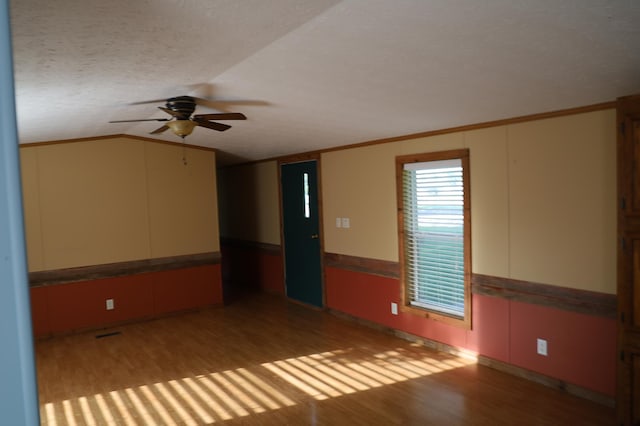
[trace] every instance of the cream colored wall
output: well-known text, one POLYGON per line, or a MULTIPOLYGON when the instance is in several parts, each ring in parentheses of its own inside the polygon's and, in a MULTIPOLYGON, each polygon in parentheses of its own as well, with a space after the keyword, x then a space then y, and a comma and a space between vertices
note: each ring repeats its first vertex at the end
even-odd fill
POLYGON ((606 110, 429 137, 324 153, 321 159, 325 251, 362 257, 393 261, 398 260, 395 170, 395 157, 404 154, 439 151, 466 147, 470 149, 472 228, 472 272, 615 294, 615 110, 606 110), (351 228, 336 228, 336 217, 349 217, 351 228))
POLYGON ((262 243, 280 245, 279 187, 278 182, 278 166, 276 160, 252 164, 227 168, 219 170, 221 215, 220 225, 222 237, 262 243))
POLYGON ((325 252, 345 254, 373 259, 398 260, 397 219, 396 209, 395 157, 398 147, 392 144, 371 145, 364 148, 328 152, 322 155, 321 160, 323 231, 325 252), (336 218, 349 218, 350 228, 336 228, 336 218))
POLYGON ((507 169, 508 160, 507 139, 507 130, 505 126, 493 128, 482 129, 465 133, 465 145, 470 151, 471 199, 472 248, 472 264, 473 272, 483 274, 509 278, 509 225, 509 211, 508 207, 509 195, 509 185, 507 169))
POLYGON ((187 149, 188 165, 182 163, 182 147, 124 137, 91 141, 20 147, 26 232, 29 267, 31 271, 56 269, 203 252, 219 251, 215 157, 215 152, 196 149, 187 149))
POLYGON ((206 252, 219 251, 218 211, 215 152, 192 149, 186 153, 187 166, 182 163, 182 148, 172 145, 147 142, 145 148, 147 163, 147 194, 148 200, 150 249, 152 258, 206 252))
POLYGON ((615 293, 616 261, 616 168, 615 111, 608 111, 509 126, 509 148, 510 272, 512 277, 541 282, 547 282, 599 291, 615 293))
POLYGON ((45 262, 44 260, 40 202, 39 198, 38 179, 39 175, 38 170, 38 154, 37 149, 24 149, 19 149, 21 165, 21 179, 23 199, 23 210, 25 229, 25 238, 26 242, 28 266, 30 271, 43 270, 45 262))

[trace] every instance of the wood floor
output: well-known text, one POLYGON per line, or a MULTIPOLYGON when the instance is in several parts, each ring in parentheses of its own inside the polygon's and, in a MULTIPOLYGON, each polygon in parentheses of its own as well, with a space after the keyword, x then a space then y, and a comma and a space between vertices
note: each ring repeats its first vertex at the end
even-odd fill
POLYGON ((94 332, 43 340, 36 343, 36 352, 42 424, 50 426, 76 425, 358 425, 606 425, 615 423, 614 410, 465 360, 431 350, 328 314, 290 303, 273 296, 262 295, 250 297, 223 308, 217 308, 94 332))

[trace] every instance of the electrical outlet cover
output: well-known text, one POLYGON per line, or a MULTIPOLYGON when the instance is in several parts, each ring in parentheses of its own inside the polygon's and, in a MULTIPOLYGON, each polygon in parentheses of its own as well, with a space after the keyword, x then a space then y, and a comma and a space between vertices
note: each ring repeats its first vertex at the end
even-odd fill
POLYGON ((537 341, 537 352, 539 355, 546 356, 548 355, 547 346, 547 340, 538 338, 537 341))

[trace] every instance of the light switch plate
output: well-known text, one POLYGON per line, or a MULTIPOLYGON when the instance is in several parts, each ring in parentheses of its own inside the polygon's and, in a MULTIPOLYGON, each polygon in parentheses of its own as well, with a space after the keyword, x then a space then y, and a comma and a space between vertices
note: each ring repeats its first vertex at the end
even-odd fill
POLYGON ((350 219, 348 218, 342 218, 342 228, 350 228, 350 219))
POLYGON ((341 228, 342 226, 342 218, 338 217, 336 219, 336 226, 337 228, 341 228))

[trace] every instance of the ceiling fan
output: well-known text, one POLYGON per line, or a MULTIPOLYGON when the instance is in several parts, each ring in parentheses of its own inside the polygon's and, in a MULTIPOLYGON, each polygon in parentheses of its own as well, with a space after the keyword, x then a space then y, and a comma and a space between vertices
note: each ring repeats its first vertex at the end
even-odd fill
POLYGON ((171 118, 139 119, 109 121, 109 123, 134 122, 143 121, 155 121, 166 122, 166 123, 149 134, 159 134, 169 129, 179 137, 184 138, 192 133, 193 129, 197 126, 219 131, 224 131, 232 127, 222 123, 218 123, 210 120, 245 120, 246 116, 241 113, 221 113, 199 114, 193 115, 197 104, 207 103, 208 100, 190 96, 179 96, 167 99, 164 107, 159 106, 158 108, 172 116, 171 118))

